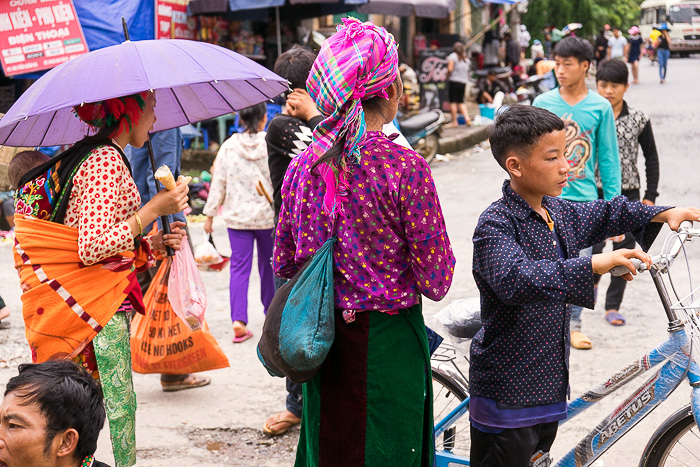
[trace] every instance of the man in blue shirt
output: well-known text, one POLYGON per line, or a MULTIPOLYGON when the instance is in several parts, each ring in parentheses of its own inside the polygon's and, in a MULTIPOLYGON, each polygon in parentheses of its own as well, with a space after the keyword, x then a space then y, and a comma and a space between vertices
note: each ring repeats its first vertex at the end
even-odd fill
MULTIPOLYGON (((175 179, 179 178, 182 152, 182 135, 179 127, 154 133, 150 135, 156 166, 168 165, 175 179)), ((154 174, 146 144, 141 148, 134 148, 128 145, 125 151, 131 165, 134 179, 140 194, 142 205, 146 204, 157 192, 154 181, 154 174)), ((192 374, 185 374, 175 375, 161 374, 161 384, 164 390, 171 391, 195 388, 207 385, 212 381, 209 377, 202 377, 192 374)), ((150 285, 152 280, 158 268, 152 268, 139 274, 139 282, 144 294, 150 285)), ((171 216, 170 222, 177 221, 186 222, 185 213, 181 212, 171 216)), ((144 227, 144 232, 151 230, 152 224, 144 227)), ((189 234, 187 238, 191 245, 189 234)))
POLYGON ((471 344, 470 388, 471 466, 527 467, 533 459, 545 462, 555 437, 559 420, 566 419, 566 400, 568 393, 570 303, 589 307, 593 305, 594 273, 604 274, 621 264, 634 271, 624 277, 630 281, 636 272, 629 258, 635 257, 650 265, 650 257, 641 250, 620 250, 579 258, 579 251, 606 238, 631 231, 643 249, 649 247, 665 221, 675 230, 683 220, 699 220, 700 209, 648 206, 619 197, 584 203, 569 202, 558 197, 566 185, 570 167, 566 157, 566 129, 560 118, 546 110, 534 107, 512 106, 497 118, 490 139, 493 156, 511 177, 503 184, 503 197, 487 208, 481 216, 474 234, 473 274, 481 296, 481 314, 483 325, 471 344))
MULTIPOLYGON (((614 115, 610 103, 604 98, 586 87, 586 75, 594 55, 592 46, 586 41, 577 37, 566 37, 555 48, 555 73, 560 86, 537 97, 533 103, 534 106, 544 108, 559 116, 564 122, 566 129, 566 156, 570 166, 569 179, 561 195, 566 200, 584 202, 598 199, 595 172, 599 171, 605 199, 609 200, 620 194, 621 184, 620 164, 614 115)), ((581 317, 582 307, 575 305, 572 310, 571 338, 574 348, 589 349, 593 346, 591 340, 581 332, 581 317)), ((587 249, 582 252, 582 256, 591 256, 591 250, 587 249)))

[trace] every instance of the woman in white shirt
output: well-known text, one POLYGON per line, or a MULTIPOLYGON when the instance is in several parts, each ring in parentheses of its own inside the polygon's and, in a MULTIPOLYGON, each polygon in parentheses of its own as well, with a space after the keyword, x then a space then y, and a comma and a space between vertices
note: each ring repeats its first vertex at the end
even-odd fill
POLYGON ((453 46, 453 53, 447 57, 448 65, 448 91, 452 120, 451 127, 456 127, 458 124, 458 110, 464 117, 467 125, 471 125, 471 121, 467 109, 465 101, 465 95, 466 85, 469 80, 470 66, 470 62, 466 55, 464 44, 460 42, 456 42, 453 46))

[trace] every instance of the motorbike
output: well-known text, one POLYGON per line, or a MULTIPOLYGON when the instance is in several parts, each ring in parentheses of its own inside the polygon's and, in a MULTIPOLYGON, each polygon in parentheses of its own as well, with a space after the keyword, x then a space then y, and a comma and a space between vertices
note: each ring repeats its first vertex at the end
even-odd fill
POLYGON ((403 118, 399 120, 399 127, 401 131, 416 152, 422 155, 429 164, 434 159, 438 150, 441 127, 445 119, 443 112, 437 108, 432 110, 425 111, 409 116, 403 118))

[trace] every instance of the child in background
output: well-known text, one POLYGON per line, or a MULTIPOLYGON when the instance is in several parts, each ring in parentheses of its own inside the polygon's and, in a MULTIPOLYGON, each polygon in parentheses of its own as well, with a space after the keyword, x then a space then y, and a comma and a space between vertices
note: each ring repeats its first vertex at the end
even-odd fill
MULTIPOLYGON (((609 200, 620 194, 620 165, 613 112, 610 103, 593 90, 589 90, 586 85, 586 76, 593 58, 593 48, 586 40, 576 37, 567 37, 560 42, 555 51, 555 72, 559 87, 537 96, 533 102, 533 106, 544 108, 556 114, 563 120, 566 127, 567 145, 566 156, 570 163, 569 180, 562 192, 562 198, 570 201, 583 202, 593 201, 599 198, 596 183, 596 173, 600 173, 605 199, 609 200)), ((574 348, 585 350, 592 349, 592 340, 582 332, 582 307, 573 304, 571 324, 571 343, 574 348)), ((586 249, 581 252, 582 256, 588 256, 592 253, 591 249, 586 249)))
POLYGON ((641 250, 620 250, 579 258, 579 251, 609 237, 632 231, 644 249, 649 247, 665 222, 675 231, 683 220, 697 221, 700 217, 700 209, 650 206, 618 196, 609 201, 573 202, 558 198, 567 182, 570 166, 565 156, 566 144, 565 126, 560 118, 545 109, 515 104, 497 118, 490 137, 493 156, 510 175, 503 185, 503 197, 488 207, 480 217, 474 235, 473 273, 481 296, 482 327, 471 343, 470 389, 471 461, 474 466, 527 467, 534 457, 544 466, 561 420, 566 419, 567 411, 570 303, 591 308, 594 298, 594 273, 603 274, 619 264, 631 270, 624 278, 631 280, 636 271, 629 258, 637 258, 650 265, 651 257, 641 250))
MULTIPOLYGON (((659 177, 659 161, 650 120, 644 113, 628 106, 623 96, 629 88, 629 72, 626 64, 618 60, 604 60, 599 66, 596 75, 598 93, 611 102, 616 125, 621 171, 621 193, 631 201, 640 201, 640 178, 637 166, 638 151, 640 146, 645 159, 646 189, 642 202, 647 205, 654 205, 658 194, 657 190, 659 177)), ((605 309, 606 313, 605 318, 612 326, 621 326, 625 324, 625 319, 619 312, 626 284, 625 280, 619 277, 612 277, 606 295, 605 309)), ((629 232, 613 241, 613 249, 635 248, 635 240, 629 232)), ((604 242, 594 246, 593 253, 603 252, 604 242)), ((598 179, 599 198, 603 198, 602 185, 598 179)))
POLYGON ((207 218, 203 229, 208 233, 213 233, 213 217, 217 214, 219 206, 223 205, 222 216, 226 222, 231 246, 230 271, 230 301, 234 335, 233 343, 242 343, 254 335, 247 328, 248 288, 253 257, 254 244, 257 245, 257 257, 261 291, 261 299, 265 313, 275 293, 271 262, 273 247, 274 212, 270 202, 256 190, 258 182, 269 195, 273 193, 264 128, 267 122, 266 107, 264 103, 241 110, 239 114, 246 131, 242 133, 235 133, 223 143, 217 155, 208 199, 203 211, 207 218))

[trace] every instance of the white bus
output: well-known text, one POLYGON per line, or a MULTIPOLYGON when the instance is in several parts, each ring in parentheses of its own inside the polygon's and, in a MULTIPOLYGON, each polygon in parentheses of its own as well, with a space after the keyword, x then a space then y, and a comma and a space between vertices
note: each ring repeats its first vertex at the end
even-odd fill
POLYGON ((640 6, 640 29, 643 39, 648 39, 653 27, 665 22, 670 29, 671 42, 670 49, 672 53, 678 53, 684 56, 694 53, 700 53, 700 0, 645 0, 640 6))

